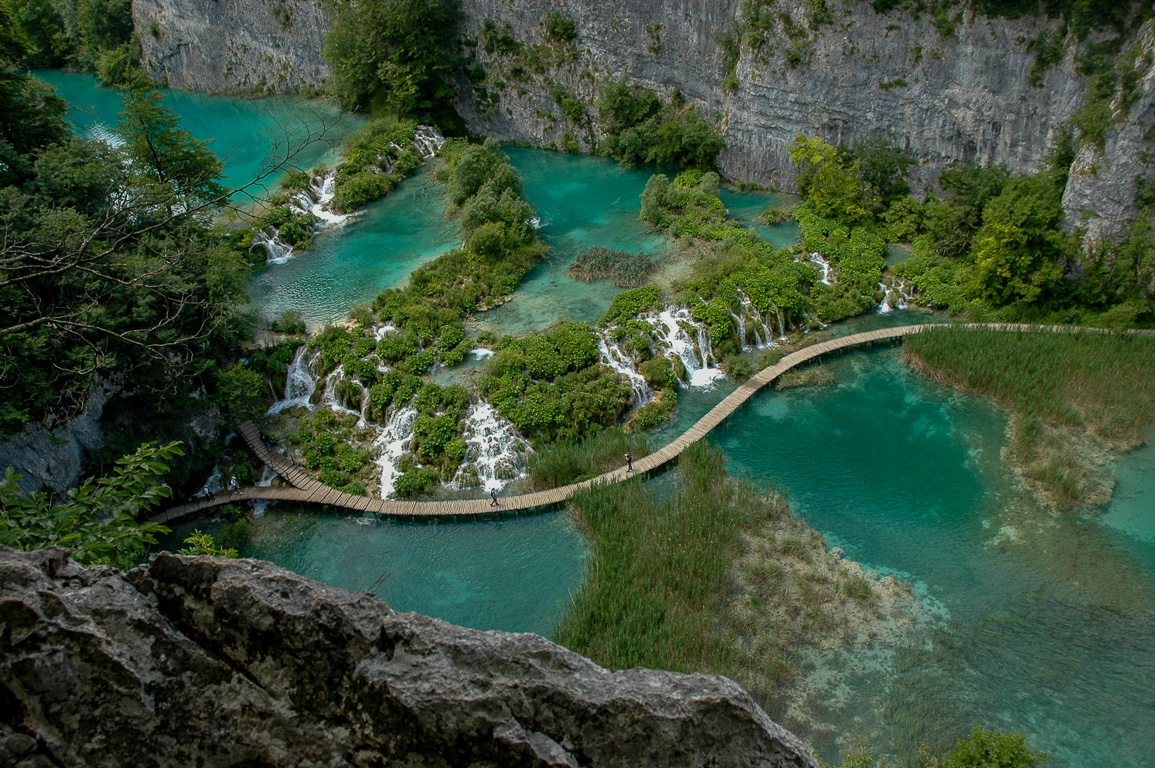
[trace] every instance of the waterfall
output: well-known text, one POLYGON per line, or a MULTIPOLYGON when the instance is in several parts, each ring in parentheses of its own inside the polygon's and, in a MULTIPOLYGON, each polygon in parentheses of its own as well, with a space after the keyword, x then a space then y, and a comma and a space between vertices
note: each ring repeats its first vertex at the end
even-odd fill
POLYGON ((832 268, 828 261, 820 254, 812 251, 809 255, 809 261, 820 269, 822 274, 819 282, 826 285, 832 285, 830 277, 832 268))
POLYGON ((451 482, 451 487, 459 489, 480 485, 486 492, 501 490, 508 482, 525 476, 525 458, 532 450, 528 442, 518 435, 511 422, 504 418, 488 402, 482 401, 473 406, 465 421, 463 436, 468 446, 464 461, 451 482), (469 467, 476 473, 476 480, 470 476, 469 467))
POLYGON ((754 348, 761 349, 774 346, 773 333, 758 311, 749 296, 743 291, 739 289, 737 295, 741 305, 741 310, 739 314, 742 320, 735 319, 739 326, 739 334, 743 351, 747 351, 751 348, 746 342, 745 329, 747 320, 753 321, 749 329, 754 337, 754 348))
POLYGON ((311 176, 308 187, 294 195, 293 204, 302 213, 311 213, 316 219, 315 232, 334 225, 340 226, 347 222, 351 216, 346 214, 337 214, 328 210, 327 206, 335 196, 335 184, 336 170, 330 170, 323 176, 311 176))
MULTIPOLYGON (((363 426, 364 418, 361 412, 353 410, 347 406, 342 395, 336 390, 336 385, 346 378, 342 366, 338 366, 325 380, 325 386, 322 396, 321 404, 336 413, 345 415, 358 416, 359 420, 358 426, 363 426)), ((362 391, 362 411, 367 394, 363 386, 358 383, 362 391)))
POLYGON ((878 285, 879 289, 884 293, 884 297, 877 310, 878 314, 885 314, 890 313, 893 309, 889 302, 890 295, 892 289, 881 281, 878 285))
POLYGON ((599 350, 602 362, 627 379, 630 383, 633 393, 634 407, 639 407, 645 404, 651 397, 651 392, 644 378, 635 370, 632 360, 618 346, 616 342, 599 333, 597 338, 599 350))
POLYGON ((417 415, 416 409, 411 406, 406 406, 396 412, 373 442, 373 447, 379 451, 374 462, 380 469, 380 476, 378 496, 385 499, 393 492, 396 479, 402 474, 398 467, 400 460, 413 440, 413 428, 417 415))
POLYGON ((702 327, 694 321, 688 309, 683 307, 665 309, 656 315, 647 315, 641 319, 652 325, 658 337, 670 353, 678 357, 682 362, 687 374, 689 386, 700 387, 708 386, 725 374, 720 369, 708 367, 713 357, 709 338, 702 327), (682 324, 695 328, 697 333, 697 346, 691 339, 682 324))
POLYGON ((484 360, 490 358, 495 354, 494 350, 483 347, 474 347, 468 354, 469 357, 476 360, 484 360))
POLYGON ((265 229, 254 234, 252 247, 263 246, 266 251, 266 263, 279 264, 284 263, 290 259, 293 253, 293 247, 281 241, 276 231, 265 229))
POLYGON ((439 133, 435 127, 427 125, 418 125, 413 142, 419 152, 424 159, 428 159, 434 157, 445 142, 445 138, 439 133))
POLYGON ((268 411, 268 415, 276 415, 289 408, 302 407, 312 410, 311 398, 315 391, 317 382, 311 371, 312 358, 308 358, 309 350, 308 345, 301 345, 287 371, 285 391, 283 399, 273 404, 268 411))
POLYGON ((776 314, 779 326, 779 340, 786 341, 787 339, 785 324, 779 308, 775 305, 774 309, 776 314))

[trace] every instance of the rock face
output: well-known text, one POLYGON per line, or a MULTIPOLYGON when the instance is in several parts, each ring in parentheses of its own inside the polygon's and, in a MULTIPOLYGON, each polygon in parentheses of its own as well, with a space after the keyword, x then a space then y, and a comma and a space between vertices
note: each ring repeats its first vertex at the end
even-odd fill
POLYGON ((612 673, 536 635, 473 631, 415 614, 398 614, 373 595, 343 591, 299 577, 265 562, 161 555, 127 574, 108 568, 80 569, 59 547, 27 554, 0 547, 0 767, 24 759, 74 766, 759 766, 818 766, 796 738, 772 722, 736 684, 722 677, 631 670, 612 673))
MULTIPOLYGON (((537 45, 536 66, 519 66, 511 55, 475 49, 488 74, 485 87, 492 99, 463 91, 458 107, 470 130, 502 139, 540 145, 558 142, 567 132, 587 148, 597 129, 567 121, 556 100, 558 88, 581 99, 592 114, 599 80, 626 78, 668 95, 677 90, 720 125, 728 145, 718 164, 727 178, 794 190, 794 169, 784 148, 799 130, 843 145, 876 134, 888 137, 922 162, 913 172, 916 188, 935 181, 942 168, 955 162, 1006 163, 1015 174, 1036 171, 1052 142, 1086 100, 1088 79, 1080 75, 1071 44, 1064 59, 1031 83, 1035 54, 1027 44, 1060 24, 1043 16, 1013 20, 975 16, 968 10, 949 27, 899 11, 877 14, 868 2, 818 4, 801 0, 761 3, 742 0, 550 0, 461 0, 463 31, 477 41, 487 20, 527 47, 537 45), (579 34, 572 44, 550 42, 545 35, 546 10, 573 19, 579 34), (808 12, 821 5, 830 10, 826 23, 810 23, 808 12), (743 15, 746 7, 764 10, 758 26, 743 15)), ((174 86, 213 91, 254 90, 254 79, 277 88, 321 84, 326 76, 320 44, 327 18, 305 0, 135 0, 134 8, 148 63, 174 86), (283 7, 296 9, 292 24, 280 25, 270 16, 283 7), (278 68, 291 59, 294 80, 278 68), (213 57, 223 39, 230 55, 213 57), (160 38, 148 39, 151 24, 157 25, 160 38)), ((1137 87, 1138 100, 1128 110, 1117 97, 1110 106, 1116 121, 1107 132, 1105 149, 1083 147, 1065 197, 1069 227, 1082 223, 1093 237, 1116 235, 1134 214, 1135 175, 1150 170, 1148 129, 1155 123, 1155 68, 1148 63, 1137 87)), ((1155 53, 1150 21, 1121 47, 1155 53)))
POLYGON ((153 78, 176 88, 198 91, 256 94, 298 92, 322 85, 330 73, 323 56, 324 35, 331 23, 322 2, 304 0, 133 0, 132 7, 136 31, 142 45, 145 68, 153 78))

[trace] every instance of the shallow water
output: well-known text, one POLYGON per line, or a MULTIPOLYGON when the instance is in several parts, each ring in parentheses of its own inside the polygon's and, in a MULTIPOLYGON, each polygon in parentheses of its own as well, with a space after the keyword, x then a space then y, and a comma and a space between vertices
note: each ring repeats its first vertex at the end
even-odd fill
POLYGON ((446 206, 441 185, 435 181, 429 166, 424 166, 387 196, 367 206, 364 211, 341 227, 333 227, 317 234, 310 249, 296 254, 284 263, 270 264, 250 281, 248 287, 252 308, 268 319, 276 319, 286 310, 299 310, 310 328, 345 318, 354 304, 370 302, 384 289, 404 285, 414 268, 461 244, 456 225, 445 217, 446 206))
MULTIPOLYGON (((363 118, 341 114, 339 110, 319 99, 308 100, 292 97, 241 98, 200 94, 164 89, 166 104, 180 119, 180 126, 195 138, 211 141, 210 147, 224 162, 224 183, 235 188, 256 178, 266 163, 271 149, 276 148, 283 160, 285 147, 298 147, 309 135, 317 139, 302 148, 292 159, 291 166, 306 168, 331 157, 332 149, 343 137, 363 124, 363 118)), ((121 91, 101 85, 94 76, 55 70, 39 70, 32 73, 56 88, 58 94, 69 103, 67 118, 78 132, 90 138, 101 138, 115 130, 122 107, 121 91)), ((276 173, 252 193, 260 196, 274 189, 282 173, 276 173)))
MULTIPOLYGON (((283 505, 272 510, 251 524, 252 537, 240 556, 269 560, 304 576, 347 589, 373 591, 397 611, 415 611, 469 627, 549 635, 585 574, 585 543, 564 514, 552 513, 485 522, 417 524, 378 520, 358 514, 335 514, 283 505)), ((220 526, 200 521, 178 526, 162 544, 166 549, 176 550, 194 527, 213 532, 220 526)))
MULTIPOLYGON (((836 386, 763 393, 712 435, 739 471, 783 487, 798 513, 856 561, 914 581, 948 616, 924 647, 898 652, 887 674, 857 675, 851 670, 827 669, 851 688, 850 704, 829 707, 821 717, 845 735, 853 724, 885 746, 910 749, 927 740, 944 749, 974 723, 1028 732, 1036 746, 1053 752, 1052 766, 1144 765, 1155 749, 1149 681, 1155 678, 1155 540, 1119 532, 1097 519, 1069 520, 1042 513, 1020 492, 999 459, 1006 416, 979 398, 960 396, 913 376, 901 365, 899 349, 852 353, 828 362, 838 377, 836 386)), ((810 722, 785 722, 827 758, 841 746, 810 722)))

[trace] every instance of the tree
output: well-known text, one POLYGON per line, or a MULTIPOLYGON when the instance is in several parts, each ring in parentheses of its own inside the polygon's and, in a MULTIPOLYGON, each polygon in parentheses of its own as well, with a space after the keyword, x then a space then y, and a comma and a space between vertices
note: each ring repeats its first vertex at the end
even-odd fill
POLYGON ((224 415, 224 421, 227 426, 235 426, 260 414, 264 409, 264 379, 255 371, 238 363, 233 366, 218 373, 217 378, 217 391, 214 398, 224 415))
POLYGON ((170 468, 164 462, 183 454, 176 442, 161 446, 148 443, 132 454, 117 460, 113 475, 99 479, 87 478, 77 487, 68 491, 65 499, 56 501, 46 491, 25 495, 18 484, 23 478, 9 467, 0 485, 0 544, 27 551, 55 545, 71 548, 73 559, 83 565, 108 564, 124 569, 130 568, 156 540, 156 535, 168 533, 169 529, 153 522, 138 522, 138 517, 163 499, 171 497, 171 489, 161 481, 170 468))
POLYGON ((907 168, 917 161, 879 135, 857 140, 849 157, 859 165, 859 177, 866 189, 866 197, 871 200, 873 209, 877 213, 888 207, 895 201, 910 193, 910 188, 905 178, 907 168))
POLYGON ((1044 177, 1021 177, 1006 182, 998 196, 990 199, 983 211, 983 226, 975 238, 971 253, 974 262, 970 292, 999 306, 1016 301, 1037 302, 1057 283, 1062 274, 1060 259, 1067 247, 1066 240, 1056 227, 1063 217, 1060 194, 1044 177))
POLYGON ((209 143, 192 138, 188 132, 179 128, 179 118, 164 105, 161 93, 150 84, 129 89, 117 130, 124 137, 132 171, 146 187, 155 187, 152 191, 171 211, 180 206, 188 210, 210 202, 222 200, 229 192, 219 181, 223 164, 209 148, 209 143))
POLYGON ((344 107, 353 110, 384 110, 402 115, 431 114, 451 110, 454 74, 458 59, 456 25, 458 14, 456 0, 337 0, 334 4, 333 26, 325 41, 325 56, 332 70, 332 89, 344 107))
POLYGON ((801 193, 819 216, 845 224, 852 224, 867 216, 869 212, 862 206, 863 186, 858 175, 860 166, 855 161, 848 165, 839 150, 817 137, 812 137, 799 133, 788 147, 788 151, 799 172, 798 185, 801 193))

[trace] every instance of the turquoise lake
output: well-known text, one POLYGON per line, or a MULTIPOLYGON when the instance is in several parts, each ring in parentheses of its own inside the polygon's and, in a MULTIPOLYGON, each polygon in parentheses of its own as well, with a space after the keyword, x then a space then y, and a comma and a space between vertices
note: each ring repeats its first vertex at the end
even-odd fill
MULTIPOLYGON (((899 349, 885 348, 842 355, 827 362, 837 377, 834 386, 762 392, 712 435, 737 471, 785 490, 797 512, 863 566, 912 582, 930 620, 918 641, 888 650, 874 666, 859 666, 834 654, 815 660, 812 672, 839 693, 804 719, 784 721, 830 762, 847 743, 833 737, 859 729, 884 749, 910 750, 924 739, 943 746, 976 724, 1027 731, 1036 747, 1053 752, 1050 766, 1146 766, 1155 750, 1155 481, 1155 448, 1150 444, 1119 459, 1117 495, 1102 515, 1059 518, 1038 510, 999 461, 1006 416, 985 402, 913 377, 901 364, 899 349)), ((349 589, 371 589, 399 610, 416 610, 468 626, 549 633, 584 576, 586 545, 562 513, 465 524, 404 524, 276 506, 253 524, 253 538, 243 552, 349 589)), ((508 151, 526 179, 526 197, 538 207, 542 238, 553 247, 550 258, 531 273, 510 303, 476 318, 477 326, 507 332, 542 327, 560 317, 594 320, 617 291, 610 285, 572 282, 565 271, 577 250, 597 244, 670 258, 666 242, 635 222, 648 169, 623 170, 607 160, 512 148, 508 151)), ((340 318, 354 302, 370 300, 382 288, 402 283, 413 266, 457 244, 457 236, 429 172, 421 172, 345 228, 320 234, 315 249, 261 273, 251 285, 255 303, 270 316, 295 307, 314 323, 340 318)), ((262 137, 320 106, 291 99, 248 100, 173 94, 170 102, 192 132, 227 153, 230 184, 260 165, 262 137)), ((116 95, 81 76, 45 73, 65 96, 89 107, 69 113, 79 130, 115 125, 116 95)), ((735 217, 784 244, 794 237, 788 228, 767 228, 756 220, 773 196, 727 190, 724 199, 735 217)), ((672 432, 701 414, 733 387, 722 382, 713 390, 684 393, 672 432)), ((914 311, 865 316, 829 329, 844 334, 884 324, 942 320, 933 314, 914 311)), ((215 524, 203 520, 177 530, 169 542, 178 541, 192 525, 212 530, 215 524)))

